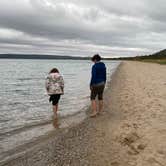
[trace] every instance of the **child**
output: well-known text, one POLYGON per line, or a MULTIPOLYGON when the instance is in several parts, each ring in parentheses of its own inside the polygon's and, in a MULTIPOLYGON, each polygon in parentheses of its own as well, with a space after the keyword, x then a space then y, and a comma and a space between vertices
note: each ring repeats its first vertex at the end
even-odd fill
POLYGON ((103 112, 103 94, 106 82, 106 67, 104 63, 100 61, 102 60, 101 59, 100 55, 97 54, 93 56, 91 60, 95 63, 94 64, 92 68, 92 73, 90 85, 91 95, 90 94, 92 109, 92 115, 91 113, 90 117, 94 117, 98 114, 104 113, 103 112), (99 110, 97 111, 96 97, 97 96, 98 98, 99 110))
POLYGON ((60 74, 58 70, 59 69, 53 68, 49 73, 49 75, 47 76, 45 84, 48 95, 50 96, 49 101, 50 102, 52 102, 54 115, 54 127, 58 127, 58 118, 57 114, 58 108, 58 103, 60 98, 63 93, 64 95, 64 82, 63 78, 60 74))

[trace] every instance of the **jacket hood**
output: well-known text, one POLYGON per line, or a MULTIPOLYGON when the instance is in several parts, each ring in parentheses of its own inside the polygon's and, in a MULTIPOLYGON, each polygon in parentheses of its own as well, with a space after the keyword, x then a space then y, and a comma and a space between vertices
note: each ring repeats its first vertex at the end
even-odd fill
POLYGON ((50 73, 50 75, 49 73, 50 77, 55 78, 57 78, 61 76, 60 73, 50 73))

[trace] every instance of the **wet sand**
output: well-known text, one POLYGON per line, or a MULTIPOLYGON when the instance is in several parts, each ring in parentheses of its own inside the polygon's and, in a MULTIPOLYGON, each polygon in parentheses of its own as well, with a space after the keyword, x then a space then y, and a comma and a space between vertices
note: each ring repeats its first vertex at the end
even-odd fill
POLYGON ((105 114, 99 116, 93 119, 87 118, 84 121, 77 125, 69 128, 57 130, 34 144, 28 145, 29 147, 28 151, 19 157, 0 165, 11 166, 80 166, 159 166, 166 166, 166 85, 166 66, 155 64, 136 62, 123 62, 113 76, 111 83, 105 93, 105 114))

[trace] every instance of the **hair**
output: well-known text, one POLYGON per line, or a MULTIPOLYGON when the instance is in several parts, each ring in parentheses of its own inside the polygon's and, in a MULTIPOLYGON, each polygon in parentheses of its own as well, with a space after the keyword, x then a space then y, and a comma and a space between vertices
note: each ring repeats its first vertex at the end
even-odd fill
POLYGON ((101 59, 100 55, 99 54, 95 54, 91 59, 94 63, 95 59, 96 61, 100 61, 101 59))
POLYGON ((52 73, 59 73, 59 70, 56 68, 54 68, 50 70, 49 74, 52 73))

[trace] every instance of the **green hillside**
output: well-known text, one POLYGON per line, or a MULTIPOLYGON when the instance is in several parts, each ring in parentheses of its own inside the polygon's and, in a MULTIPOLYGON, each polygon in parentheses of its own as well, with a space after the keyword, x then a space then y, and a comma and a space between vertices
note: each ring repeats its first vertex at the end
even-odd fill
POLYGON ((151 55, 147 56, 142 56, 138 58, 142 59, 166 59, 166 49, 165 49, 161 51, 151 55))
POLYGON ((166 49, 163 50, 158 52, 150 55, 140 56, 132 57, 118 58, 118 60, 133 60, 147 62, 152 62, 162 64, 166 64, 166 49))

